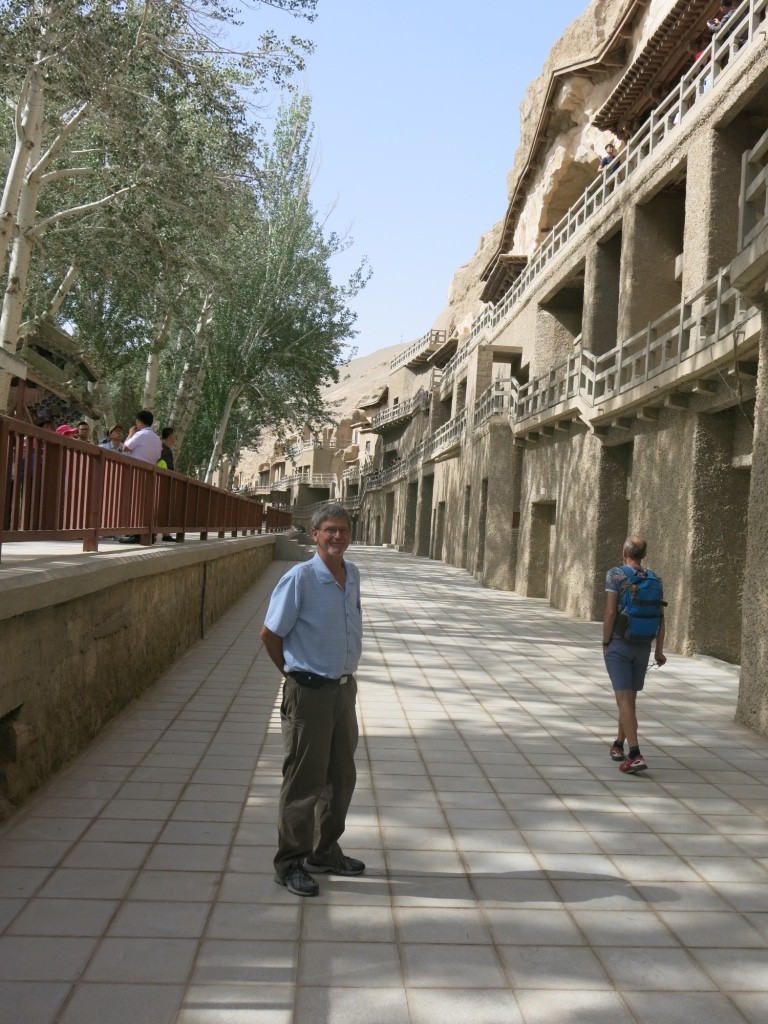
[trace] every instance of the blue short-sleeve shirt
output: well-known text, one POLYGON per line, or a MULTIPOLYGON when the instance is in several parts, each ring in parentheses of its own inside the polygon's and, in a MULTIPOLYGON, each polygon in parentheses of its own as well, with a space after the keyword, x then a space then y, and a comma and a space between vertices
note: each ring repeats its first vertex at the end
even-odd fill
POLYGON ((319 555, 315 554, 312 559, 292 567, 279 581, 272 594, 265 622, 270 631, 283 638, 284 670, 289 673, 295 670, 312 672, 331 678, 354 672, 358 666, 362 649, 362 618, 359 569, 345 558, 346 580, 343 589, 319 555))

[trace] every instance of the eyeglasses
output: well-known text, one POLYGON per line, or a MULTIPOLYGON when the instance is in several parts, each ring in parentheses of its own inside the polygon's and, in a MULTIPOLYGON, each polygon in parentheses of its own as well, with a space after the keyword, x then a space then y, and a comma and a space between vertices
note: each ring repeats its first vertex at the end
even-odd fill
POLYGON ((337 535, 344 536, 349 534, 350 530, 346 527, 342 528, 338 527, 328 527, 317 530, 317 532, 322 532, 328 535, 337 535))

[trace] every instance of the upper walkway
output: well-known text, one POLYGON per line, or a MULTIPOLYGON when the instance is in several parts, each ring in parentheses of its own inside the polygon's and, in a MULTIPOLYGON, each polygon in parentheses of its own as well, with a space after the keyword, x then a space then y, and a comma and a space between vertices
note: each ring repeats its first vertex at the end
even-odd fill
POLYGON ((303 902, 272 882, 272 862, 280 771, 279 678, 257 640, 269 593, 287 563, 277 563, 216 628, 0 829, 0 1019, 13 1024, 623 1024, 765 1024, 768 1019, 768 741, 733 724, 738 672, 725 664, 672 656, 664 670, 652 670, 639 704, 642 746, 651 770, 625 778, 607 755, 614 732, 614 705, 602 664, 599 624, 570 620, 541 601, 484 589, 463 571, 378 548, 356 547, 349 553, 362 569, 367 638, 359 675, 361 736, 358 785, 343 845, 369 865, 361 879, 321 878, 321 896, 303 902))

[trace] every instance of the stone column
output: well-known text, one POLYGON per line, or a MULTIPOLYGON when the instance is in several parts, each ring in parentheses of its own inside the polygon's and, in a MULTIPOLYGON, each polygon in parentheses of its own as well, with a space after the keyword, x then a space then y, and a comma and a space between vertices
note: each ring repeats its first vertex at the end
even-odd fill
POLYGON ((692 140, 688 149, 685 215, 685 238, 683 268, 683 295, 690 295, 731 261, 736 253, 742 152, 748 147, 747 128, 741 120, 725 129, 701 132, 692 140))
POLYGON ((748 516, 746 562, 743 591, 744 599, 742 618, 742 665, 736 719, 759 733, 768 734, 768 575, 765 570, 765 560, 768 549, 768 515, 765 510, 768 493, 768 302, 763 301, 760 347, 748 516))
POLYGON ((675 278, 676 258, 683 249, 683 208, 682 195, 665 191, 646 204, 632 207, 626 214, 621 261, 618 337, 624 341, 680 302, 681 289, 675 278))
POLYGON ((601 355, 613 348, 617 343, 617 330, 620 288, 622 233, 618 232, 609 241, 595 245, 587 255, 585 270, 585 288, 582 333, 583 347, 597 355, 601 355))
POLYGON ((737 407, 718 414, 698 414, 693 441, 692 487, 690 515, 690 569, 688 634, 685 647, 688 652, 716 657, 731 662, 739 662, 741 654, 741 592, 744 570, 749 488, 750 482, 748 470, 733 467, 735 419, 744 413, 737 407))

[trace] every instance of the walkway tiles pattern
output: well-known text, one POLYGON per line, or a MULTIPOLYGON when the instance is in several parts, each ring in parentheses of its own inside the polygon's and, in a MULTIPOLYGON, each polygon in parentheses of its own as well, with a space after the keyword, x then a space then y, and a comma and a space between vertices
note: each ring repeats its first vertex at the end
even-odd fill
POLYGON ((600 626, 568 619, 542 602, 486 590, 460 570, 380 549, 353 548, 352 556, 363 569, 367 643, 360 678, 359 782, 344 845, 370 865, 361 879, 322 878, 319 898, 301 901, 274 884, 271 868, 281 758, 277 674, 259 647, 258 634, 269 593, 285 564, 277 564, 215 630, 101 734, 92 746, 0 829, 0 1019, 6 1024, 479 1024, 768 1024, 768 742, 733 724, 738 672, 720 663, 672 657, 663 671, 653 670, 640 703, 643 746, 651 771, 627 779, 607 756, 615 714, 601 663, 600 626))

